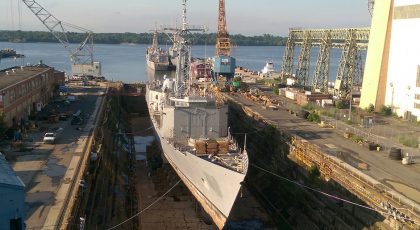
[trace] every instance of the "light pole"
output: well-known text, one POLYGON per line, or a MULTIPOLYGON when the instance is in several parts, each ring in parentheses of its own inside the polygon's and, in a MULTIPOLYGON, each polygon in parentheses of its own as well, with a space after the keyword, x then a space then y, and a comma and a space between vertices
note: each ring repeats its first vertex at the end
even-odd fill
POLYGON ((411 86, 408 85, 407 88, 407 97, 405 116, 406 114, 406 120, 410 119, 409 118, 409 104, 411 93, 410 94, 411 86))
POLYGON ((351 121, 351 117, 352 103, 352 95, 350 95, 349 105, 349 109, 348 120, 351 121))
POLYGON ((352 103, 352 96, 353 88, 353 84, 351 84, 350 92, 349 105, 348 121, 351 121, 351 117, 352 103))

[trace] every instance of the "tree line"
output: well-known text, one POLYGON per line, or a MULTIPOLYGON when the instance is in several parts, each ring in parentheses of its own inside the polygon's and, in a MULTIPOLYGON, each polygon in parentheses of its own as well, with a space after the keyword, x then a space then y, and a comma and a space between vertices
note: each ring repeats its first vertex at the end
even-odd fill
MULTIPOLYGON (((150 44, 154 33, 130 33, 94 33, 94 42, 97 44, 119 44, 123 43, 146 44, 150 44)), ((0 30, 0 42, 15 42, 19 43, 32 42, 59 42, 50 32, 40 31, 14 31, 0 30)), ((234 45, 241 46, 285 46, 287 38, 285 37, 275 36, 270 34, 266 34, 253 36, 247 36, 240 34, 233 34, 235 35, 230 35, 231 41, 234 45)), ((206 33, 200 34, 190 34, 193 45, 202 45, 215 44, 216 40, 216 33, 206 33)), ((87 35, 83 33, 67 32, 67 36, 70 43, 80 43, 87 35)), ((172 44, 169 35, 161 33, 158 38, 158 42, 161 44, 172 44)))

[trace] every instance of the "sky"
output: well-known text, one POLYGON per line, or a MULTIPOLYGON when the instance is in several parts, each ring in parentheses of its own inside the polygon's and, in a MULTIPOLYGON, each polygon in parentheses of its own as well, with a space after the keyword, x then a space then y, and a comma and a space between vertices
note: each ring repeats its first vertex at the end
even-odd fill
MULTIPOLYGON (((367 0, 225 0, 228 30, 230 34, 256 35, 269 34, 280 36, 286 36, 289 28, 314 28, 369 27, 371 19, 367 5, 367 0)), ((95 32, 147 32, 157 25, 174 25, 181 20, 181 0, 35 0, 59 20, 89 29, 95 32)), ((0 30, 46 30, 42 24, 21 0, 0 0, 0 30)), ((216 32, 217 28, 218 0, 187 0, 187 15, 189 24, 196 25, 204 25, 208 27, 210 32, 216 32)))

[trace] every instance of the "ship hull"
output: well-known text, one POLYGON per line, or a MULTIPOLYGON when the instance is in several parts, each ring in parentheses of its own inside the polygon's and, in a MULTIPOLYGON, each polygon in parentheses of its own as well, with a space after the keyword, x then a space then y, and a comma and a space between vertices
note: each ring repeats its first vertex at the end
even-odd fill
POLYGON ((199 157, 186 151, 182 152, 177 149, 163 137, 159 130, 151 108, 149 108, 149 112, 155 129, 154 129, 156 136, 157 136, 166 159, 203 208, 210 216, 219 229, 222 229, 225 224, 241 187, 241 183, 246 175, 213 163, 205 159, 199 157))

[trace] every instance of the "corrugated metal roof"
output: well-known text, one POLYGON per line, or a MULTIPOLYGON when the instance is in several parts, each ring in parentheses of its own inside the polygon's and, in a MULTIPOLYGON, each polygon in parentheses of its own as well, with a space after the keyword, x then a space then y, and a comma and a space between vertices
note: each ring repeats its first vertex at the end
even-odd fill
POLYGON ((10 165, 6 160, 3 154, 0 153, 0 185, 3 184, 15 186, 20 187, 25 187, 24 183, 23 183, 13 170, 10 165))

